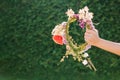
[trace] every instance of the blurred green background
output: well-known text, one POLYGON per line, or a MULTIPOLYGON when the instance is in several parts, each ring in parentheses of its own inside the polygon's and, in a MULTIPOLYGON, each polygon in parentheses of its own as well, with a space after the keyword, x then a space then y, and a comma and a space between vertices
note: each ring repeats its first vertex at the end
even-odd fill
MULTIPOLYGON (((120 0, 0 0, 0 80, 120 80, 120 57, 111 53, 108 52, 95 47, 92 47, 88 52, 90 55, 93 62, 97 69, 97 72, 92 71, 85 67, 80 63, 76 61, 73 60, 71 56, 62 63, 59 62, 62 56, 64 55, 65 51, 65 46, 61 46, 54 43, 51 38, 51 32, 55 25, 64 21, 67 21, 67 17, 65 14, 68 8, 72 8, 76 13, 80 8, 84 8, 82 7, 87 6, 91 9, 89 10, 94 13, 94 17, 93 21, 94 23, 98 23, 100 24, 95 27, 99 30, 100 37, 105 38, 103 39, 110 40, 116 42, 120 42, 120 0)), ((81 34, 80 30, 73 29, 71 32, 77 36, 75 40, 79 42, 84 39, 78 34, 81 34)))

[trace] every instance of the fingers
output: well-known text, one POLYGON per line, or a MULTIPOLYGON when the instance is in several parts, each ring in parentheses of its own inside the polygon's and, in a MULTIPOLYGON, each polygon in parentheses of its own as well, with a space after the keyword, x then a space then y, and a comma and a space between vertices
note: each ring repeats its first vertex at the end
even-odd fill
POLYGON ((91 33, 87 32, 85 33, 85 37, 91 37, 93 35, 91 33))
POLYGON ((85 41, 88 42, 92 36, 92 34, 86 32, 84 36, 85 41))
POLYGON ((97 42, 99 37, 98 32, 96 29, 91 29, 93 30, 86 30, 85 35, 84 33, 84 37, 85 41, 91 45, 93 45, 97 42))
POLYGON ((84 36, 85 41, 88 42, 90 38, 90 36, 86 36, 88 35, 84 36))
POLYGON ((98 33, 97 29, 94 29, 90 30, 86 29, 86 33, 93 34, 94 33, 98 33))
POLYGON ((86 30, 85 34, 93 34, 95 32, 92 30, 86 30))
POLYGON ((93 31, 97 32, 98 34, 98 30, 94 28, 93 31))
POLYGON ((94 41, 92 41, 90 36, 85 36, 85 41, 90 44, 93 42, 94 41))
POLYGON ((85 41, 89 43, 91 40, 92 39, 94 38, 94 34, 97 32, 94 30, 86 30, 84 37, 85 41))

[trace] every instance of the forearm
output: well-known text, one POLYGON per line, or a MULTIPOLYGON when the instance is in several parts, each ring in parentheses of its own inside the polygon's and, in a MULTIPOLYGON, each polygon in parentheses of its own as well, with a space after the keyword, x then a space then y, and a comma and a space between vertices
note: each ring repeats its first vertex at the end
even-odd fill
POLYGON ((100 39, 99 42, 94 45, 95 46, 97 47, 105 50, 111 52, 120 56, 120 43, 117 43, 106 40, 102 39, 100 39))

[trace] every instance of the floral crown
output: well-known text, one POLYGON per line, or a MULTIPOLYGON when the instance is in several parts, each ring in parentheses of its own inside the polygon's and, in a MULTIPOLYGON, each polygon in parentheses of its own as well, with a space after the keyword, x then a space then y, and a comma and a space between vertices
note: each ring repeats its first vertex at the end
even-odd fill
POLYGON ((96 71, 96 69, 91 60, 87 52, 86 51, 91 48, 91 47, 92 46, 87 43, 86 42, 80 45, 79 45, 76 43, 74 43, 74 39, 73 41, 72 36, 69 35, 69 30, 70 24, 76 21, 77 21, 79 25, 82 29, 86 28, 87 29, 94 29, 93 22, 92 23, 93 13, 91 12, 89 12, 89 10, 87 6, 86 6, 82 9, 80 9, 78 14, 74 14, 76 13, 71 9, 68 9, 68 11, 66 13, 68 17, 68 21, 67 22, 63 22, 60 24, 55 26, 55 27, 52 31, 52 36, 53 34, 52 38, 54 42, 60 45, 64 45, 62 44, 66 45, 66 52, 65 54, 60 61, 61 62, 65 61, 64 60, 64 58, 68 58, 68 55, 72 55, 74 60, 78 60, 78 61, 83 63, 86 66, 95 71, 96 71))

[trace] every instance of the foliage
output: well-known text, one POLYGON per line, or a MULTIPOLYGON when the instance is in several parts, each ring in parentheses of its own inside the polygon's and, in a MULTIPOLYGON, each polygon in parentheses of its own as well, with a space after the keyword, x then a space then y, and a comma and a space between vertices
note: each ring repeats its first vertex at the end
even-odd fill
MULTIPOLYGON (((100 24, 95 27, 99 30, 99 33, 102 38, 116 42, 120 42, 120 36, 119 38, 120 30, 120 23, 119 25, 120 19, 120 14, 119 16, 120 10, 120 1, 118 0, 63 0, 11 0, 0 0, 0 73, 1 75, 9 78, 9 76, 13 78, 18 78, 15 80, 24 80, 24 78, 28 79, 29 80, 81 80, 79 79, 86 80, 93 80, 93 78, 96 80, 118 80, 120 77, 119 78, 120 71, 119 73, 120 67, 120 57, 95 47, 89 50, 89 52, 92 58, 92 60, 96 67, 98 71, 97 72, 93 72, 89 70, 87 70, 82 65, 77 62, 73 61, 71 58, 67 59, 62 63, 58 62, 64 54, 65 48, 65 46, 60 46, 54 43, 51 38, 51 32, 55 25, 67 19, 64 12, 69 8, 71 8, 75 11, 78 11, 78 9, 82 8, 87 5, 94 14, 94 18, 93 22, 98 23, 100 24)), ((79 34, 76 36, 78 37, 74 37, 77 42, 81 41, 79 33, 82 33, 77 29, 71 29, 73 35, 79 34)), ((10 78, 9 80, 14 80, 10 78)))

